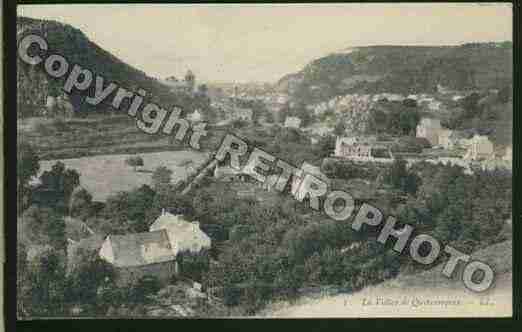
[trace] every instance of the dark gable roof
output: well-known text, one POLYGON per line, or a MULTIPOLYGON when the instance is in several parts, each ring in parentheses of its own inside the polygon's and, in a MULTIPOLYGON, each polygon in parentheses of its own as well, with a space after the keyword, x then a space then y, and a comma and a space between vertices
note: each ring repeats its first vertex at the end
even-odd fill
POLYGON ((121 235, 111 235, 110 240, 114 256, 114 266, 123 267, 139 266, 164 262, 176 260, 176 258, 170 244, 169 238, 166 230, 158 230, 158 231, 121 235))

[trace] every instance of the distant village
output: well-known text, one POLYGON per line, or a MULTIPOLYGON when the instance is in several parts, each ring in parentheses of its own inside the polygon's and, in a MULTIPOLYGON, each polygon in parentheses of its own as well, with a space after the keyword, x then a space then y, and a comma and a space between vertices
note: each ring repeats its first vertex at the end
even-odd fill
MULTIPOLYGON (((257 117, 257 124, 263 126, 272 126, 278 122, 285 128, 292 128, 306 133, 310 138, 311 144, 316 144, 323 136, 336 136, 335 148, 332 158, 349 160, 357 162, 378 162, 388 163, 400 156, 407 160, 409 164, 422 161, 462 166, 469 174, 476 168, 489 170, 501 168, 511 170, 512 156, 512 146, 495 146, 489 136, 473 130, 453 130, 446 128, 441 124, 440 115, 451 113, 451 108, 473 91, 461 92, 451 90, 439 84, 435 94, 415 94, 403 95, 394 93, 364 94, 350 94, 335 97, 327 101, 312 105, 306 105, 306 111, 310 113, 314 120, 305 127, 303 119, 296 115, 283 115, 281 109, 295 107, 295 103, 289 95, 263 86, 239 86, 232 84, 219 88, 219 93, 213 95, 211 101, 212 110, 218 114, 217 126, 226 126, 237 120, 253 124, 255 116, 253 108, 241 106, 242 102, 261 102, 273 119, 272 123, 268 123, 265 115, 257 117), (424 110, 424 115, 420 120, 415 131, 415 137, 426 139, 430 146, 420 153, 414 154, 392 153, 390 147, 396 142, 396 138, 380 140, 379 135, 371 134, 368 127, 371 109, 377 104, 382 102, 412 104, 424 110), (344 126, 344 133, 335 132, 335 127, 341 121, 344 126)), ((189 70, 183 81, 167 79, 173 90, 186 92, 195 91, 195 75, 189 70)), ((205 121, 204 116, 198 109, 187 115, 192 122, 205 121)), ((490 95, 498 94, 498 90, 489 90, 490 95)))
MULTIPOLYGON (((257 117, 257 126, 276 126, 278 122, 282 127, 303 132, 310 138, 310 144, 317 144, 320 139, 327 136, 335 136, 335 145, 332 153, 324 162, 391 163, 400 156, 410 164, 423 161, 462 166, 469 175, 476 168, 486 170, 512 168, 512 146, 496 147, 487 135, 482 135, 470 130, 451 130, 443 126, 437 114, 446 111, 446 104, 455 103, 464 98, 466 94, 446 89, 439 85, 437 95, 423 94, 400 95, 391 93, 369 94, 346 94, 318 104, 305 106, 307 110, 315 119, 305 127, 300 116, 292 115, 281 117, 281 109, 295 106, 289 95, 264 88, 258 88, 253 92, 233 85, 211 89, 211 108, 217 115, 215 126, 225 126, 237 121, 252 125, 255 121, 254 109, 242 106, 246 102, 260 102, 273 117, 273 121, 269 122, 265 114, 257 117), (418 153, 394 153, 391 148, 398 138, 381 139, 378 135, 368 133, 369 112, 379 102, 412 103, 423 108, 432 115, 422 117, 415 128, 415 137, 425 139, 431 146, 418 153), (343 121, 344 130, 341 134, 335 130, 339 120, 343 121)), ((155 276, 166 283, 171 276, 179 273, 176 257, 181 252, 197 253, 211 247, 211 239, 199 228, 199 223, 185 220, 183 215, 172 214, 164 209, 162 213, 150 226, 149 232, 106 236, 98 255, 118 270, 118 284, 123 285, 130 284, 147 275, 155 276)), ((196 76, 189 70, 182 81, 172 76, 164 80, 174 93, 197 94, 196 76)), ((213 175, 217 179, 231 181, 236 179, 243 180, 248 174, 226 167, 216 166, 213 175)), ((316 175, 328 181, 318 166, 305 163, 302 167, 304 172, 316 175)), ((191 122, 205 121, 205 114, 197 109, 186 116, 191 122)), ((51 98, 46 101, 49 111, 65 102, 51 98)), ((69 238, 69 255, 74 255, 77 242, 69 238)), ((265 185, 267 189, 277 180, 271 175, 265 185)), ((293 193, 299 183, 294 180, 291 185, 293 193)), ((201 291, 201 285, 195 284, 196 291, 201 291)), ((248 195, 248 192, 238 191, 238 195, 248 195)), ((61 107, 66 110, 71 106, 61 107)))

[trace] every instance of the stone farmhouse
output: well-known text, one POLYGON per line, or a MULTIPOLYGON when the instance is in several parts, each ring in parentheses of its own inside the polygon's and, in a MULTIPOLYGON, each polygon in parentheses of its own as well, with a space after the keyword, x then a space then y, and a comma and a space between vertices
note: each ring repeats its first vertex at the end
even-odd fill
POLYGON ((99 251, 99 257, 116 267, 117 275, 116 283, 123 286, 131 284, 143 277, 148 276, 156 277, 162 283, 166 283, 179 272, 178 265, 176 259, 178 253, 185 252, 196 253, 211 247, 211 239, 199 228, 199 223, 186 221, 181 215, 174 215, 163 210, 161 215, 152 223, 148 232, 120 235, 110 235, 106 237, 99 251))
POLYGON ((163 283, 167 283, 173 275, 178 274, 178 266, 176 260, 176 256, 171 246, 166 229, 158 231, 123 235, 109 235, 105 240, 99 252, 100 257, 115 267, 117 272, 117 284, 122 286, 134 283, 144 276, 153 276, 163 283))

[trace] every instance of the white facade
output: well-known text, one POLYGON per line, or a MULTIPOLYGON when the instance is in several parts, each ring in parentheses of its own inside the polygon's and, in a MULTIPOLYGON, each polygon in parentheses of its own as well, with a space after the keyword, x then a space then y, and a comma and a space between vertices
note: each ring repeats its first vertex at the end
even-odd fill
POLYGON ((99 252, 99 256, 106 261, 112 264, 114 264, 115 259, 114 258, 114 254, 110 240, 110 236, 108 236, 101 247, 99 252))
POLYGON ((429 141, 432 146, 439 145, 439 134, 442 129, 440 122, 441 121, 437 119, 427 118, 422 118, 416 129, 416 136, 419 137, 425 138, 429 141))
POLYGON ((52 96, 47 96, 46 103, 46 108, 49 110, 53 110, 57 103, 56 100, 56 98, 52 96))
POLYGON ((506 148, 505 155, 503 156, 503 160, 505 161, 512 162, 512 147, 510 146, 506 148))
POLYGON ((489 159, 494 156, 494 151, 493 144, 487 136, 476 135, 471 139, 471 143, 466 154, 464 158, 472 160, 480 160, 489 159))
POLYGON ((454 142, 451 138, 453 131, 448 129, 443 129, 439 132, 438 143, 439 145, 446 149, 450 150, 454 148, 455 146, 454 142))
POLYGON ((393 156, 389 148, 377 143, 376 137, 370 136, 368 137, 337 137, 334 155, 337 157, 345 158, 356 161, 386 162, 393 162, 393 156), (382 157, 375 154, 380 150, 387 157, 382 157))
POLYGON ((434 101, 429 102, 428 106, 428 110, 429 109, 433 111, 439 111, 441 108, 442 102, 434 100, 434 101))
POLYGON ((297 117, 287 117, 285 120, 284 127, 287 128, 296 128, 296 129, 300 128, 301 123, 301 119, 297 117))
POLYGON ((240 120, 244 121, 251 122, 253 117, 253 112, 251 109, 247 108, 236 108, 233 117, 236 120, 240 120))
POLYGON ((181 215, 176 215, 163 211, 161 215, 156 219, 149 229, 150 232, 158 230, 165 229, 167 232, 172 249, 174 254, 185 251, 196 252, 196 253, 203 249, 208 249, 211 245, 211 239, 199 228, 199 222, 192 222, 184 220, 181 215))

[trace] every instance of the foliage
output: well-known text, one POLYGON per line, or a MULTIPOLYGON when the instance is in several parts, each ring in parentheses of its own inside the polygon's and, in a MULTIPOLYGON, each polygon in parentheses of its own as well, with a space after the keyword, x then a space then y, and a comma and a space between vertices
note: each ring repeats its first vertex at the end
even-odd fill
POLYGON ((170 184, 173 171, 164 166, 160 166, 155 170, 151 177, 152 181, 153 188, 157 193, 162 192, 163 192, 167 189, 170 184))
POLYGON ((413 153, 420 153, 426 148, 430 148, 431 146, 429 142, 426 138, 418 137, 404 136, 399 138, 391 148, 392 152, 413 153))
POLYGON ((289 91, 297 102, 314 103, 328 100, 336 96, 351 93, 359 93, 372 94, 385 92, 407 94, 414 93, 418 91, 435 92, 439 83, 451 89, 462 91, 472 89, 490 89, 493 81, 498 86, 503 86, 512 82, 512 43, 505 47, 498 43, 483 43, 474 45, 463 45, 450 47, 378 46, 358 47, 356 52, 345 54, 331 54, 313 61, 296 74, 288 75, 279 82, 281 88, 287 87, 292 80, 292 89, 289 91), (346 84, 346 80, 352 80, 351 84, 346 84))
POLYGON ((96 251, 88 252, 79 252, 81 258, 79 259, 80 265, 75 267, 68 277, 67 284, 66 301, 72 303, 80 303, 90 305, 100 305, 107 306, 108 304, 100 301, 100 293, 104 290, 116 287, 115 282, 116 272, 113 266, 101 259, 96 251))
POLYGON ((38 155, 37 155, 32 147, 26 143, 22 142, 17 145, 17 178, 18 208, 18 213, 21 213, 26 206, 28 192, 27 187, 28 183, 32 177, 36 176, 40 168, 38 155))
POLYGON ((129 300, 134 303, 149 303, 149 296, 155 294, 160 290, 161 286, 160 282, 156 277, 152 276, 144 276, 136 281, 130 288, 130 296, 129 300))
POLYGON ((92 214, 92 196, 86 189, 82 188, 79 190, 74 191, 71 198, 70 207, 69 211, 71 216, 75 217, 79 217, 84 220, 92 214))
POLYGON ((64 305, 65 293, 65 272, 64 255, 63 251, 49 249, 36 257, 26 270, 26 291, 22 293, 21 304, 23 308, 23 313, 29 316, 38 316, 42 317, 49 316, 59 316, 63 315, 66 309, 64 305))
POLYGON ((113 232, 120 234, 129 232, 133 233, 147 231, 149 223, 147 218, 149 209, 150 209, 156 194, 147 184, 140 187, 129 192, 121 192, 111 196, 107 200, 106 205, 101 213, 103 217, 111 221, 113 226, 113 232))
POLYGON ((415 194, 417 190, 420 180, 415 173, 411 172, 407 169, 407 164, 405 160, 401 158, 396 158, 385 176, 385 181, 393 186, 394 188, 399 189, 405 193, 411 194, 415 194))
POLYGON ((203 252, 196 253, 186 252, 178 253, 177 259, 181 275, 193 280, 200 282, 203 280, 203 274, 209 269, 210 263, 210 257, 208 252, 202 251, 203 252))
POLYGON ((333 154, 335 147, 335 142, 336 138, 335 137, 331 135, 327 135, 327 136, 322 137, 318 140, 317 144, 313 147, 316 155, 321 158, 325 158, 329 157, 333 154))
POLYGON ((375 108, 370 111, 370 121, 369 119, 370 130, 374 131, 378 133, 383 133, 399 135, 414 135, 416 127, 420 119, 419 109, 410 105, 404 105, 403 103, 393 102, 380 102, 375 108))
POLYGON ((19 232, 21 239, 27 243, 42 245, 49 245, 58 250, 65 250, 66 245, 65 230, 65 223, 63 217, 50 208, 43 208, 35 206, 32 206, 25 210, 20 219, 19 232))
POLYGON ((47 205, 63 213, 65 213, 70 205, 71 196, 76 187, 80 185, 80 175, 75 169, 66 169, 64 164, 59 161, 54 165, 53 165, 50 171, 44 171, 40 177, 41 184, 35 192, 42 191, 38 198, 47 200, 51 197, 55 197, 55 201, 48 201, 44 202, 40 201, 43 205, 47 205))

